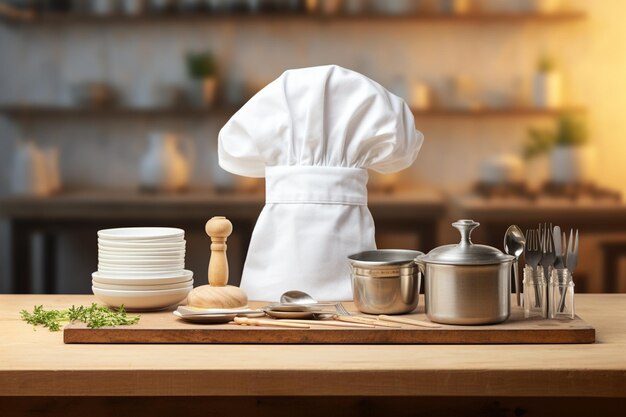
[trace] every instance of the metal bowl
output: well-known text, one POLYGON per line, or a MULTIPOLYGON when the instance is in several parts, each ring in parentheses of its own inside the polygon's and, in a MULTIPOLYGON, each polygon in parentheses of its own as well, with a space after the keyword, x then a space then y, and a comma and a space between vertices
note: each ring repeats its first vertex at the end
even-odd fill
POLYGON ((407 250, 373 250, 359 253, 349 256, 348 259, 352 267, 352 280, 354 301, 359 311, 369 314, 401 314, 413 311, 418 305, 421 276, 419 269, 414 262, 415 257, 423 255, 422 252, 407 250))

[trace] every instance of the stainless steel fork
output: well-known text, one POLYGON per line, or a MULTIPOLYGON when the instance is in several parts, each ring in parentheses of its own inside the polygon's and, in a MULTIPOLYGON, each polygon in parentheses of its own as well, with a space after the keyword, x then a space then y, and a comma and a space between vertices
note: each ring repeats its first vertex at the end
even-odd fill
MULTIPOLYGON (((538 231, 534 229, 529 229, 526 233, 526 243, 524 255, 525 257, 525 263, 531 267, 535 271, 540 262, 542 257, 542 253, 540 244, 540 240, 538 231)), ((541 299, 538 287, 535 284, 535 306, 541 306, 541 299)))
POLYGON ((347 310, 343 305, 342 303, 337 303, 335 306, 336 310, 339 315, 346 316, 350 316, 351 314, 351 313, 347 311, 347 310))
POLYGON ((552 224, 548 227, 547 223, 545 223, 542 230, 542 234, 541 238, 542 242, 542 255, 540 263, 542 265, 544 272, 544 277, 549 284, 550 278, 550 269, 554 264, 556 256, 554 245, 554 241, 552 224))

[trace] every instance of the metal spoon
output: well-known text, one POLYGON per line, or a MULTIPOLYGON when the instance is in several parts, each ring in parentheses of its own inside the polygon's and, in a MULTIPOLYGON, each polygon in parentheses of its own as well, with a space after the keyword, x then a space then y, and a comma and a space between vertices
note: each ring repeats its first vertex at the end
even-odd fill
POLYGON ((292 290, 286 292, 281 295, 280 300, 281 303, 306 305, 311 304, 315 304, 319 303, 312 297, 308 294, 302 291, 296 290, 292 290))
POLYGON ((281 304, 292 304, 310 306, 310 305, 325 306, 335 306, 337 303, 329 303, 319 302, 312 297, 308 294, 302 291, 296 290, 292 290, 286 292, 281 295, 280 300, 281 304))
POLYGON ((515 256, 515 261, 513 265, 514 269, 514 277, 516 297, 518 306, 521 306, 520 287, 518 264, 519 256, 523 253, 526 241, 524 234, 519 227, 515 225, 511 225, 506 232, 504 240, 504 249, 507 254, 515 256))
POLYGON ((351 315, 345 308, 341 303, 323 302, 319 302, 312 297, 308 294, 302 291, 296 290, 292 290, 286 292, 281 295, 280 300, 281 304, 292 305, 311 306, 330 307, 334 307, 339 315, 349 316, 351 315))

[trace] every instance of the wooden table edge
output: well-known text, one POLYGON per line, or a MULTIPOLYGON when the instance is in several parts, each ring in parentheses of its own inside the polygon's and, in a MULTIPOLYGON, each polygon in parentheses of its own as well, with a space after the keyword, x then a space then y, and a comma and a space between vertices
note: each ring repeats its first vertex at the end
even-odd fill
POLYGON ((575 397, 626 398, 626 369, 616 369, 490 370, 408 370, 404 369, 370 370, 331 370, 186 370, 152 370, 0 371, 0 396, 283 396, 403 396, 424 397, 428 396, 497 397, 575 397))

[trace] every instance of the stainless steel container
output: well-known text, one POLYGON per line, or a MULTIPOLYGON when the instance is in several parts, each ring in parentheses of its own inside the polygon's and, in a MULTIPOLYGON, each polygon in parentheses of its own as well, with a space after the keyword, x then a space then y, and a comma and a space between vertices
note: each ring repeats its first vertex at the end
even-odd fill
POLYGON ((510 270, 515 258, 489 246, 473 244, 470 239, 471 231, 480 224, 471 220, 460 220, 452 224, 461 234, 460 244, 442 246, 434 249, 427 254, 416 257, 416 261, 425 277, 425 296, 426 314, 431 321, 447 324, 469 325, 499 323, 504 321, 510 316, 511 283, 510 270))
POLYGON ((418 305, 421 276, 419 269, 413 260, 424 253, 408 250, 373 250, 355 254, 348 257, 352 268, 352 278, 354 301, 360 312, 371 314, 401 314, 413 311, 418 305))

